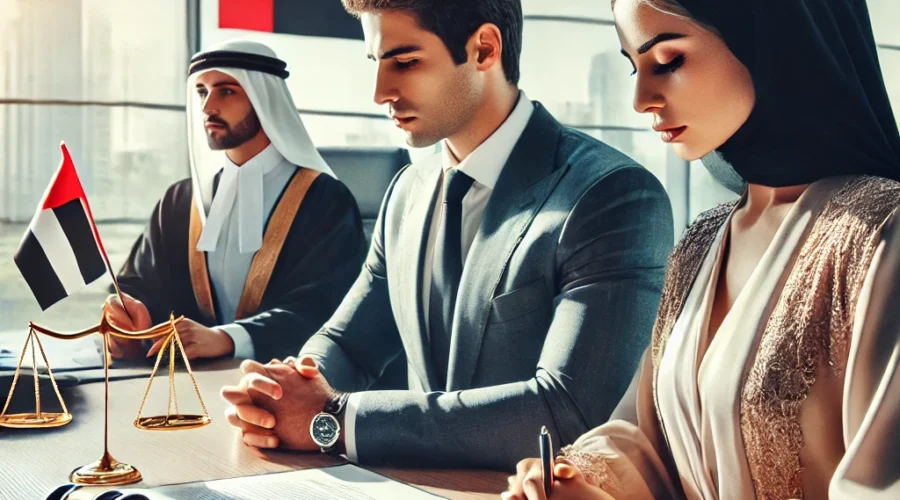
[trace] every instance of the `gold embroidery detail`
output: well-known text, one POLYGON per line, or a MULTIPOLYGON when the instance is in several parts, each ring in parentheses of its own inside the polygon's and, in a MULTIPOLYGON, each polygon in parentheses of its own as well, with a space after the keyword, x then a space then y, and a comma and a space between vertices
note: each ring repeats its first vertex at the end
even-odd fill
POLYGON ((758 498, 802 498, 802 467, 800 461, 803 439, 799 418, 801 407, 815 381, 820 366, 827 361, 837 377, 843 377, 858 295, 879 239, 881 229, 900 201, 900 183, 880 178, 862 177, 849 182, 827 204, 811 229, 768 322, 742 392, 741 407, 741 427, 747 459, 758 498))
POLYGON ((571 445, 560 449, 560 456, 571 462, 574 466, 580 470, 589 484, 599 487, 615 498, 622 496, 625 492, 619 480, 608 464, 605 458, 600 455, 580 450, 571 445))

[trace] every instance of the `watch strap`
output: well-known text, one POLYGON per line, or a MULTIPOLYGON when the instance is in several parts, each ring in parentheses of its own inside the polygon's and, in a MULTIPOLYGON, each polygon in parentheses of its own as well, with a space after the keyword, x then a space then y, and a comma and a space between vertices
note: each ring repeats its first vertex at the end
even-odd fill
POLYGON ((341 417, 345 411, 350 395, 349 393, 335 393, 326 403, 323 409, 324 412, 331 414, 337 417, 341 417))
MULTIPOLYGON (((341 427, 340 432, 344 432, 343 425, 343 414, 345 413, 350 394, 348 393, 336 393, 327 400, 325 406, 324 404, 323 412, 336 418, 341 427)), ((322 453, 334 456, 339 454, 339 448, 336 443, 332 446, 327 448, 323 447, 320 448, 322 453)))

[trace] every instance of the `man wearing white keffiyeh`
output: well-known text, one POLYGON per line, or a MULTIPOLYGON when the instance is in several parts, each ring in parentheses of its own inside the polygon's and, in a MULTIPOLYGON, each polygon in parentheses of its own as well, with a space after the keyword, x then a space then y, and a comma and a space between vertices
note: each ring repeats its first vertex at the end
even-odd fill
MULTIPOLYGON (((330 317, 354 279, 365 255, 365 240, 356 201, 319 154, 303 125, 285 81, 290 72, 271 49, 259 43, 237 40, 216 45, 192 57, 187 84, 188 143, 192 177, 172 185, 155 209, 145 233, 139 238, 119 276, 128 314, 116 296, 107 300, 113 322, 136 331, 167 319, 171 311, 187 318, 179 328, 188 358, 214 358, 226 356, 267 360, 292 354, 330 317)), ((116 341, 112 347, 113 356, 131 358, 155 354, 159 346, 116 341)))

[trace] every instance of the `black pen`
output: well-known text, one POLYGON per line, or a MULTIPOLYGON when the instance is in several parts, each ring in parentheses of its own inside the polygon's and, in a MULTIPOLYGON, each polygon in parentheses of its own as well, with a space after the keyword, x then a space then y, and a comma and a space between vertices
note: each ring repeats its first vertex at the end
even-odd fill
POLYGON ((539 438, 540 455, 541 459, 544 490, 545 494, 549 494, 554 479, 553 474, 554 467, 553 454, 553 450, 551 438, 546 426, 542 426, 539 438))

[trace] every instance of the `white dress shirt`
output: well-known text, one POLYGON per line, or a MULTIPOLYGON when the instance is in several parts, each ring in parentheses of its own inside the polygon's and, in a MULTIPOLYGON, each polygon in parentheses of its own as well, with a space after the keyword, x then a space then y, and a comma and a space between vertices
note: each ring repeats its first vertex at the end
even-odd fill
POLYGON ((270 145, 240 167, 229 161, 224 167, 220 184, 213 199, 214 203, 223 187, 225 176, 231 177, 234 200, 223 212, 224 217, 214 250, 207 252, 209 276, 215 296, 217 314, 220 319, 230 323, 213 328, 226 332, 234 342, 234 358, 253 359, 255 352, 250 336, 244 327, 234 323, 247 276, 256 252, 241 252, 242 232, 253 232, 262 236, 266 222, 278 199, 297 167, 288 162, 271 143, 270 145), (260 211, 259 215, 241 218, 236 216, 243 198, 255 198, 263 201, 254 209, 260 211), (261 178, 261 182, 244 182, 244 180, 261 178))
MULTIPOLYGON (((518 102, 511 113, 498 129, 466 157, 460 160, 455 157, 444 140, 442 144, 442 168, 444 172, 454 168, 463 172, 475 181, 462 200, 462 239, 461 246, 463 262, 467 260, 469 250, 481 224, 482 216, 491 194, 509 157, 530 119, 535 106, 521 90, 518 102)), ((422 302, 426 319, 428 318, 432 276, 434 248, 442 216, 443 199, 439 195, 435 203, 426 248, 422 295, 422 302)), ((354 393, 349 397, 344 421, 345 443, 348 459, 354 462, 358 461, 355 439, 355 421, 357 410, 364 393, 354 393)))

